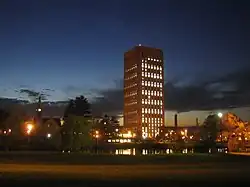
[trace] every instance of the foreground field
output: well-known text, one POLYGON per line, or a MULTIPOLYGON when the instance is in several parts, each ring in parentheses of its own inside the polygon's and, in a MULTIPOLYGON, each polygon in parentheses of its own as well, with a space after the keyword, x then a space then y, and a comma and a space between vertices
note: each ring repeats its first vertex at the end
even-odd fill
POLYGON ((136 156, 118 155, 94 155, 78 153, 70 154, 66 153, 38 152, 0 152, 0 163, 22 163, 26 164, 35 163, 64 164, 71 164, 98 165, 134 165, 138 165, 142 164, 145 165, 152 164, 156 165, 177 164, 188 164, 211 163, 219 163, 217 164, 226 163, 230 163, 234 162, 241 163, 250 163, 250 157, 242 155, 216 154, 215 155, 209 154, 181 154, 159 155, 136 156))
POLYGON ((228 184, 246 183, 250 181, 248 175, 250 171, 249 165, 250 161, 249 157, 228 155, 183 155, 161 156, 119 156, 97 155, 96 156, 77 154, 65 155, 59 154, 35 153, 9 154, 0 154, 0 178, 2 186, 15 186, 19 185, 24 186, 56 186, 60 184, 61 187, 68 186, 146 186, 184 186, 189 185, 196 186, 207 185, 224 186, 228 184))

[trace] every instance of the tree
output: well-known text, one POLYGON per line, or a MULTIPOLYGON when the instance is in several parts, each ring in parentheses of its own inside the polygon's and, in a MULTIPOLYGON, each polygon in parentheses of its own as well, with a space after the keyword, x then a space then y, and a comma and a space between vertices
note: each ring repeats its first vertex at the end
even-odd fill
POLYGON ((23 124, 28 118, 26 113, 23 107, 19 105, 18 105, 11 107, 9 110, 9 114, 5 122, 6 124, 6 128, 8 128, 12 130, 12 134, 17 136, 20 135, 21 129, 21 124, 23 124))
POLYGON ((9 112, 5 110, 1 109, 0 110, 0 129, 2 130, 6 128, 5 125, 7 124, 5 122, 6 120, 9 116, 9 112))
POLYGON ((21 124, 23 124, 27 117, 25 112, 21 105, 14 105, 7 110, 9 111, 5 111, 5 120, 3 121, 2 122, 0 129, 2 128, 7 133, 5 133, 3 138, 4 144, 5 149, 7 150, 11 147, 19 145, 16 143, 19 142, 21 134, 21 124))
POLYGON ((63 149, 70 149, 79 150, 87 147, 92 146, 92 138, 90 134, 92 129, 91 122, 91 118, 90 105, 87 99, 83 96, 79 96, 81 97, 77 97, 73 100, 70 100, 70 101, 65 111, 64 117, 65 121, 65 122, 62 128, 62 145, 63 149))
POLYGON ((214 150, 216 146, 216 142, 217 136, 220 130, 220 117, 219 119, 218 115, 209 115, 205 120, 204 124, 201 128, 201 132, 202 140, 208 144, 208 146, 214 150))

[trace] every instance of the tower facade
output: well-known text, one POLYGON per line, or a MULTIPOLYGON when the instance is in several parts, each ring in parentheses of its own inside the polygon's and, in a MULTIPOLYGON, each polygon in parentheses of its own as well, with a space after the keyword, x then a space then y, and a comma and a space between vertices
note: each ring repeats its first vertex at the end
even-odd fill
POLYGON ((142 46, 137 46, 124 53, 124 127, 130 130, 143 138, 154 138, 159 135, 160 127, 164 126, 164 64, 163 53, 161 49, 154 48, 142 46))

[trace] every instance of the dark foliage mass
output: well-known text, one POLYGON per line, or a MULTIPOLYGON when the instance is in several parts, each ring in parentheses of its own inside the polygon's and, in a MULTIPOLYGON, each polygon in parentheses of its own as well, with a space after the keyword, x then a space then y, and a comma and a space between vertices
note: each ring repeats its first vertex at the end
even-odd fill
POLYGON ((29 98, 33 100, 33 101, 37 101, 39 98, 40 96, 41 100, 47 100, 47 97, 50 95, 46 92, 50 91, 54 91, 49 89, 45 89, 41 92, 39 92, 29 89, 21 89, 17 91, 18 93, 27 95, 28 97, 29 98))
POLYGON ((1 109, 0 110, 0 129, 4 129, 5 127, 5 122, 4 124, 5 121, 9 116, 10 115, 8 111, 1 109))
POLYGON ((90 115, 90 105, 87 99, 83 96, 78 96, 80 97, 76 97, 74 100, 70 100, 68 105, 65 111, 64 117, 67 117, 69 115, 82 116, 86 116, 90 115))
MULTIPOLYGON (((222 76, 218 78, 197 84, 191 84, 183 86, 179 86, 178 82, 170 81, 165 83, 164 92, 165 90, 165 106, 166 110, 174 110, 180 112, 195 110, 208 110, 220 108, 241 107, 250 105, 250 69, 247 69, 231 73, 225 76, 222 76)), ((115 89, 102 90, 98 93, 101 97, 96 98, 92 105, 94 111, 99 112, 103 111, 108 112, 122 111, 123 105, 123 87, 119 87, 115 89)))

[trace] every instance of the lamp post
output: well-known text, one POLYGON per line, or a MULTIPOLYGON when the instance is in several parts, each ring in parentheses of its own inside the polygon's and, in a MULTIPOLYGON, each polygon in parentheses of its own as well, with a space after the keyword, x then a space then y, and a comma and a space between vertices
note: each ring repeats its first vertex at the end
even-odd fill
POLYGON ((95 143, 96 153, 98 153, 98 143, 99 135, 99 131, 95 131, 95 143))
POLYGON ((29 123, 28 125, 27 123, 26 129, 26 133, 28 136, 28 145, 30 142, 30 135, 34 127, 34 125, 29 123))
POLYGON ((220 122, 219 121, 220 129, 220 137, 221 145, 223 140, 222 133, 222 119, 223 115, 220 111, 217 115, 218 115, 220 122))

